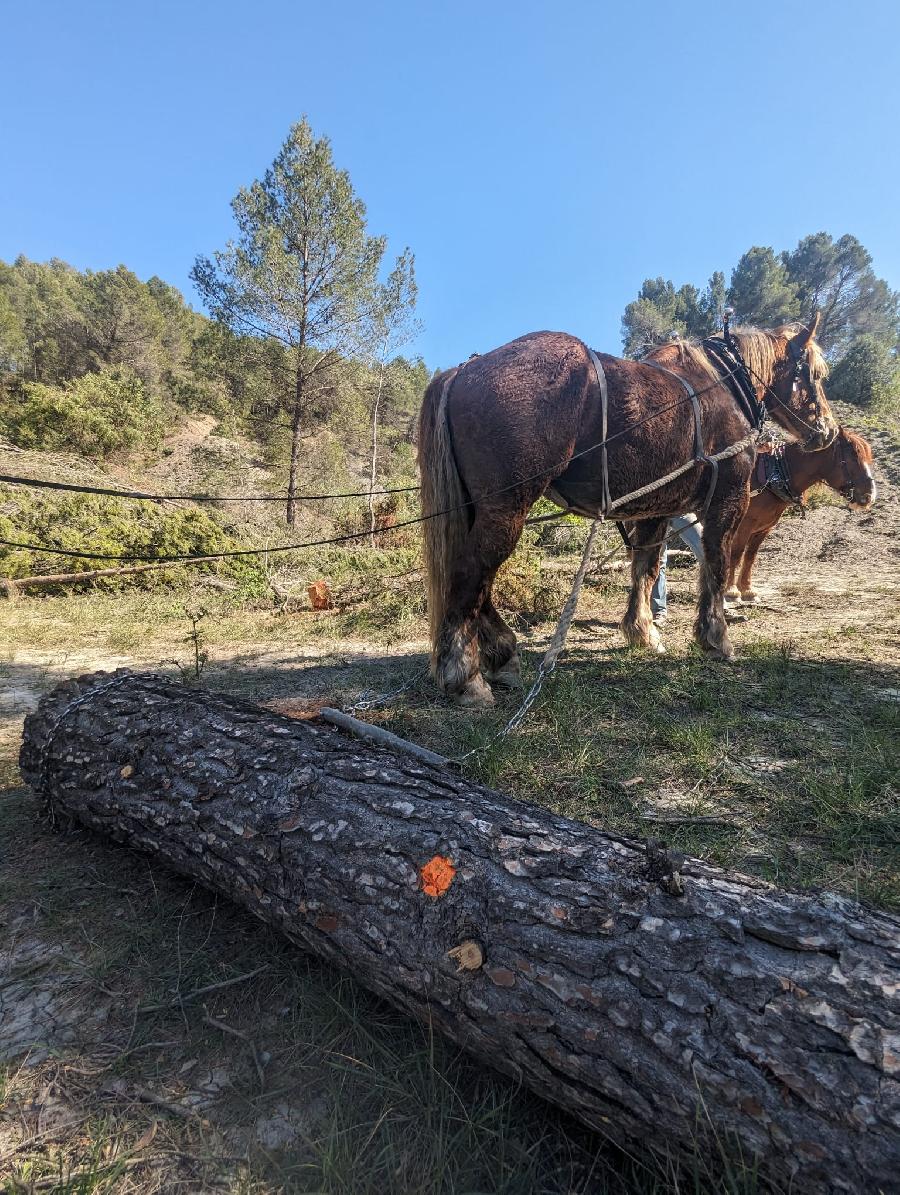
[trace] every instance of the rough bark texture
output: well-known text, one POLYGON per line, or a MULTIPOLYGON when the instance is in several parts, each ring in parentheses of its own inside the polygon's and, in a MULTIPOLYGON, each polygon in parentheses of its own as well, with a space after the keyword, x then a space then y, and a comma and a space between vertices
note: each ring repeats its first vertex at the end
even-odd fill
POLYGON ((687 859, 674 876, 667 855, 516 801, 452 773, 359 741, 321 722, 293 722, 269 711, 148 677, 101 673, 55 689, 27 721, 21 763, 28 782, 47 793, 51 809, 155 855, 273 923, 297 944, 341 966, 385 998, 434 1023, 485 1062, 520 1077, 528 1086, 619 1141, 639 1141, 690 1156, 699 1135, 758 1157, 765 1174, 796 1191, 896 1191, 900 1168, 900 922, 832 894, 792 894, 687 859))

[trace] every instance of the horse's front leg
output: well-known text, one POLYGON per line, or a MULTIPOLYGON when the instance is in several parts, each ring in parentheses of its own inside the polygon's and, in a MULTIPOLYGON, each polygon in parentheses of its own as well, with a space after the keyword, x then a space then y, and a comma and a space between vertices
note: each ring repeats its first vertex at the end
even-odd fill
POLYGON ((650 595, 659 573, 661 553, 668 523, 665 518, 635 522, 630 536, 633 546, 631 557, 632 584, 627 608, 620 627, 628 643, 634 646, 641 646, 662 653, 664 649, 659 632, 653 621, 650 603, 650 595))
POLYGON ((752 585, 752 572, 759 549, 771 530, 771 525, 758 530, 749 538, 741 564, 738 581, 738 586, 742 601, 748 604, 754 604, 759 598, 752 585))
POLYGON ((699 605, 694 629, 695 637, 700 646, 715 658, 732 659, 734 652, 730 639, 724 613, 724 595, 729 576, 732 543, 748 505, 749 497, 746 487, 728 490, 722 498, 715 494, 704 522, 703 541, 705 560, 701 567, 699 605))

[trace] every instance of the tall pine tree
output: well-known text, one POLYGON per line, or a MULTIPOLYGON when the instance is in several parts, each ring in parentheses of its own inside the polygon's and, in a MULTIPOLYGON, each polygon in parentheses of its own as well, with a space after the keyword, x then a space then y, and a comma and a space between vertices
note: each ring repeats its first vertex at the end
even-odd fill
MULTIPOLYGON (((286 349, 292 384, 284 399, 290 419, 291 443, 288 476, 287 522, 296 522, 300 450, 311 387, 348 356, 367 355, 390 315, 384 305, 414 301, 414 286, 380 287, 379 272, 386 246, 385 238, 367 235, 364 203, 355 195, 348 174, 335 167, 328 138, 315 138, 306 118, 292 127, 282 149, 262 179, 239 191, 232 203, 238 236, 212 258, 198 256, 191 275, 212 315, 237 333, 280 342, 286 349)), ((397 268, 412 274, 413 260, 408 251, 398 260, 397 268)), ((283 377, 272 378, 275 391, 283 394, 283 377)))

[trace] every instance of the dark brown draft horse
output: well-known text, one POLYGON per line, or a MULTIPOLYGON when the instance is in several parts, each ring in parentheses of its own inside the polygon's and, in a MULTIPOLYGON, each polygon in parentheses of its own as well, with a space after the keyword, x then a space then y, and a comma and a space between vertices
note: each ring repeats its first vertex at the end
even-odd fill
POLYGON ((614 518, 634 523, 631 598, 621 627, 629 643, 659 647, 648 604, 668 517, 704 509, 704 565, 695 633, 700 645, 718 657, 731 657, 723 600, 731 539, 745 512, 755 453, 753 423, 763 404, 788 435, 802 437, 805 450, 823 449, 838 431, 821 386, 826 366, 814 340, 818 315, 808 329, 794 326, 773 331, 743 330, 696 344, 673 341, 638 362, 592 352, 574 335, 546 331, 529 334, 434 378, 426 391, 420 418, 419 449, 433 671, 439 686, 461 705, 489 705, 494 699, 488 683, 516 686, 520 668, 515 635, 493 606, 491 591, 497 570, 515 548, 530 508, 544 493, 561 507, 590 517, 609 512, 619 498, 651 485, 683 465, 687 469, 667 484, 614 509, 614 518), (741 443, 745 445, 714 466, 699 458, 741 443))
MULTIPOLYGON (((752 585, 752 571, 761 546, 790 505, 802 507, 803 496, 812 485, 822 482, 840 494, 852 510, 868 510, 877 498, 877 489, 872 470, 873 457, 871 447, 866 438, 842 426, 835 440, 826 450, 806 454, 795 442, 785 445, 776 462, 776 468, 758 480, 762 488, 752 494, 747 511, 736 532, 731 547, 729 575, 726 597, 752 603, 758 600, 752 585)), ((760 456, 759 463, 765 469, 766 457, 760 456)))

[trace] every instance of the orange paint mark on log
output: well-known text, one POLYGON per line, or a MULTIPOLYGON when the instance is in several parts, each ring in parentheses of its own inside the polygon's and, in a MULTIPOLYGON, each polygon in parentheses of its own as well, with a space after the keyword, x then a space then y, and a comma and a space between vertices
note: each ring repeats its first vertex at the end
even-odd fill
POLYGON ((421 886, 426 895, 438 897, 444 894, 450 886, 456 873, 456 869, 451 860, 445 856, 436 855, 420 869, 421 886))

